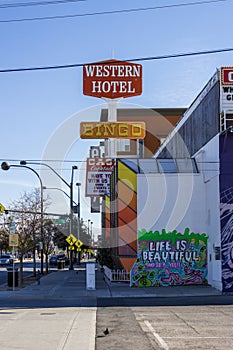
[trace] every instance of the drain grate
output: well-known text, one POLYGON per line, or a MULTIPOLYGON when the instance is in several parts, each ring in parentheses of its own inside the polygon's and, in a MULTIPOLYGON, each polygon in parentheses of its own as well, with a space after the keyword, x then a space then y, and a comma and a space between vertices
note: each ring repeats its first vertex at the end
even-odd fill
POLYGON ((53 312, 50 313, 46 312, 48 313, 44 312, 46 313, 40 313, 40 315, 55 315, 57 313, 51 313, 53 312))

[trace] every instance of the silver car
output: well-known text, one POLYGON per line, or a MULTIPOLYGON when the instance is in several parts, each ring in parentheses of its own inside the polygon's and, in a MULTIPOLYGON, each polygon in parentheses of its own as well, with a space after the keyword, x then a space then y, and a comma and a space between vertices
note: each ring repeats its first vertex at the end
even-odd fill
POLYGON ((9 254, 4 254, 0 256, 0 265, 12 265, 13 263, 13 256, 9 254))

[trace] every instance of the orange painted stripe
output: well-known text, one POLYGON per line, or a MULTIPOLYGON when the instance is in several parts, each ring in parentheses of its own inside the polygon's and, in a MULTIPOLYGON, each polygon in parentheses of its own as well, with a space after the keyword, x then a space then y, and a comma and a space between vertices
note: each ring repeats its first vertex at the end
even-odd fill
POLYGON ((118 219, 118 226, 119 224, 118 230, 118 234, 120 239, 121 239, 133 249, 136 251, 137 251, 137 234, 136 230, 133 230, 130 226, 126 224, 120 219, 118 219))
POLYGON ((107 220, 110 221, 110 211, 108 210, 106 210, 105 215, 107 220))
POLYGON ((120 258, 120 261, 122 265, 123 269, 124 269, 129 272, 131 271, 129 270, 131 270, 133 266, 136 261, 136 258, 120 258))
POLYGON ((130 188, 123 183, 124 182, 119 181, 118 184, 118 198, 122 200, 124 202, 135 211, 137 211, 137 194, 130 188))
POLYGON ((130 224, 132 220, 133 222, 137 217, 137 213, 130 208, 125 205, 126 204, 119 200, 118 201, 118 216, 126 222, 130 224))
POLYGON ((110 221, 109 220, 105 220, 105 226, 106 228, 110 228, 110 221))

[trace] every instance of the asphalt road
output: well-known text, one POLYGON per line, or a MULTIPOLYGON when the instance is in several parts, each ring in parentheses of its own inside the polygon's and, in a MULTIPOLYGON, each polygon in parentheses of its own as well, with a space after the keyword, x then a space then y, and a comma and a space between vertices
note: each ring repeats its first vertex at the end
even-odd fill
POLYGON ((233 306, 229 305, 185 306, 174 306, 118 307, 102 307, 97 309, 97 327, 96 350, 142 350, 150 350, 154 349, 161 350, 204 350, 209 349, 213 350, 233 349, 233 306), (109 334, 105 335, 103 332, 107 327, 109 334))
MULTIPOLYGON (((38 297, 16 296, 10 297, 0 296, 0 321, 8 317, 14 328, 14 315, 16 315, 15 322, 18 322, 18 315, 23 329, 28 321, 28 315, 32 315, 35 326, 46 327, 48 321, 59 322, 58 314, 62 315, 71 309, 81 308, 81 315, 87 314, 97 306, 96 344, 95 350, 164 350, 204 350, 209 349, 214 350, 233 349, 233 295, 222 295, 199 297, 132 298, 70 298, 38 297), (103 334, 107 327, 109 334, 103 334), (45 323, 41 322, 43 317, 45 323), (38 320, 34 318, 38 316, 38 320)), ((77 339, 82 339, 84 329, 74 327, 77 339)))
MULTIPOLYGON (((23 274, 25 278, 33 273, 33 264, 32 260, 27 260, 29 261, 24 261, 23 266, 23 274)), ((12 265, 7 265, 5 266, 0 266, 0 285, 7 283, 7 268, 12 268, 12 265)), ((39 269, 40 269, 40 262, 37 262, 36 264, 36 268, 39 269)), ((15 268, 19 268, 19 263, 15 263, 15 268)), ((45 269, 45 264, 44 267, 45 269)))

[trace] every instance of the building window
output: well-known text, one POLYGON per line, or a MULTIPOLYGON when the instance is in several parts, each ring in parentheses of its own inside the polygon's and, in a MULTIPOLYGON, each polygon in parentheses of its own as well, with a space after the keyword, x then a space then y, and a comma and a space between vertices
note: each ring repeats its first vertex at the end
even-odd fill
POLYGON ((130 139, 118 139, 117 142, 117 151, 120 152, 130 152, 130 139))

